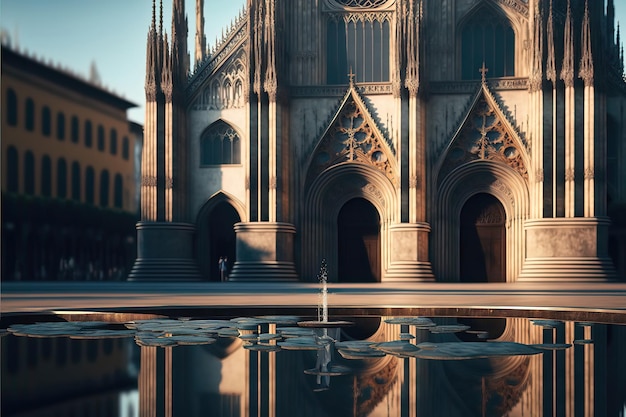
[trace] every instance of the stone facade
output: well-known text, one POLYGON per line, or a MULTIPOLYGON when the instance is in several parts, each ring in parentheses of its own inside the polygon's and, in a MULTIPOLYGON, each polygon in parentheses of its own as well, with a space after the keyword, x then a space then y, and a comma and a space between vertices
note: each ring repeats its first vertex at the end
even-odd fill
MULTIPOLYGON (((174 0, 171 48, 166 34, 156 27, 156 4, 148 43, 146 136, 143 162, 146 181, 142 189, 142 221, 139 233, 163 221, 194 226, 193 251, 180 265, 197 262, 197 274, 177 274, 175 263, 163 273, 174 278, 218 280, 217 261, 223 255, 232 260, 229 280, 315 280, 321 260, 328 262, 329 280, 338 282, 443 281, 607 281, 623 274, 624 234, 619 224, 626 198, 624 163, 626 88, 618 39, 615 33, 613 4, 580 0, 466 0, 451 2, 424 0, 325 0, 319 1, 251 0, 220 42, 207 50, 201 24, 196 35, 195 67, 189 70, 183 1, 174 0), (607 217, 613 206, 618 220, 607 217)), ((202 1, 197 2, 196 21, 204 22, 202 1)), ((136 277, 151 254, 140 251, 146 258, 136 264, 136 277)))

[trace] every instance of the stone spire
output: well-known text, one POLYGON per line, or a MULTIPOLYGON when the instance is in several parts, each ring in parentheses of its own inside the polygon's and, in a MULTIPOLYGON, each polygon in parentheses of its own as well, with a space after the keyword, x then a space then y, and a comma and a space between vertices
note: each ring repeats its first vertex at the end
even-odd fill
POLYGON ((416 95, 418 91, 420 82, 419 75, 419 45, 420 15, 420 5, 416 5, 414 1, 410 1, 407 22, 407 70, 405 84, 411 95, 416 95))
POLYGON ((564 50, 563 65, 561 71, 560 77, 564 82, 566 86, 573 86, 574 80, 574 46, 573 29, 571 7, 571 0, 568 0, 566 18, 564 28, 564 50))
POLYGON ((187 18, 185 17, 184 6, 184 0, 174 0, 172 12, 172 30, 171 39, 172 45, 171 56, 172 62, 171 66, 172 74, 172 79, 174 87, 184 88, 189 72, 189 55, 187 46, 188 26, 187 18))
POLYGON ((529 88, 531 92, 537 91, 541 88, 543 76, 543 16, 539 4, 535 2, 534 23, 534 37, 533 42, 531 70, 529 88))
POLYGON ((582 50, 579 74, 579 77, 584 81, 585 85, 593 85, 594 77, 594 69, 592 53, 591 35, 588 4, 588 0, 585 0, 585 10, 582 25, 581 44, 582 50))
POLYGON ((272 101, 276 101, 277 89, 276 51, 276 24, 275 19, 276 7, 275 0, 267 0, 264 29, 265 31, 265 40, 267 65, 264 82, 264 91, 268 93, 272 101))
POLYGON ((160 76, 159 72, 160 64, 158 57, 158 36, 156 26, 156 7, 155 0, 153 0, 152 18, 152 22, 148 32, 146 54, 146 68, 145 87, 146 101, 152 101, 156 100, 157 91, 159 87, 157 80, 159 80, 160 76))
POLYGON ((204 32, 204 18, 203 14, 204 8, 204 0, 196 0, 196 24, 195 47, 195 61, 196 65, 204 60, 205 56, 206 46, 206 38, 204 32))
POLYGON ((553 4, 552 0, 550 0, 548 20, 547 21, 546 38, 547 36, 547 60, 546 75, 547 79, 551 81, 555 86, 556 80, 556 69, 555 58, 554 35, 553 4))

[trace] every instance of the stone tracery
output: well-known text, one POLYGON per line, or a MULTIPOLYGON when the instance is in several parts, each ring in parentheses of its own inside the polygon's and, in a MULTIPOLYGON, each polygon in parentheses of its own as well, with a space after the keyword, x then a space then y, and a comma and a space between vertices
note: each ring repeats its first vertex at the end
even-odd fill
POLYGON ((346 102, 332 126, 328 129, 319 146, 313 158, 310 175, 316 176, 330 166, 346 162, 357 162, 374 166, 385 173, 388 179, 395 183, 395 173, 380 134, 367 115, 353 98, 346 102))
POLYGON ((524 179, 528 180, 528 173, 522 157, 522 152, 503 119, 499 116, 494 108, 483 95, 477 102, 460 131, 458 138, 448 152, 447 160, 442 168, 442 176, 446 175, 458 166, 473 160, 489 160, 506 164, 518 172, 524 179))
POLYGON ((204 88, 194 102, 193 107, 196 110, 220 110, 230 108, 240 108, 244 106, 246 101, 246 85, 243 81, 246 79, 247 67, 245 64, 245 57, 240 55, 234 60, 229 63, 224 71, 218 72, 210 82, 206 84, 204 88))

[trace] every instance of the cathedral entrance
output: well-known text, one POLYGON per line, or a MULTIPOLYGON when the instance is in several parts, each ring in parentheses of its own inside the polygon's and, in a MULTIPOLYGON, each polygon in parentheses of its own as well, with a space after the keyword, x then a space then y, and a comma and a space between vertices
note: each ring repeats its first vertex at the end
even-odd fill
POLYGON ((235 209, 229 204, 223 201, 217 204, 211 211, 208 216, 207 228, 202 231, 208 234, 208 248, 200 248, 200 265, 204 276, 208 275, 211 281, 221 281, 218 262, 221 257, 227 257, 227 270, 232 270, 236 257, 236 235, 234 229, 234 224, 241 221, 239 216, 235 209))
POLYGON ((338 282, 380 282, 381 278, 380 245, 380 217, 373 204, 362 198, 356 198, 347 202, 340 211, 337 222, 338 226, 338 282))
POLYGON ((473 196, 466 202, 461 212, 460 223, 460 282, 506 282, 505 258, 506 254, 505 233, 505 212, 501 203, 492 195, 481 193, 473 196))

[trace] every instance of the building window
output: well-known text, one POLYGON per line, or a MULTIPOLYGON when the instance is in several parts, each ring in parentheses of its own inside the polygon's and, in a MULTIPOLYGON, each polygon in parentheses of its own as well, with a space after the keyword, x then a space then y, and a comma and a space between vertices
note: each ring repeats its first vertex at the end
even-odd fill
POLYGON ((90 204, 94 204, 95 184, 95 176, 93 167, 89 166, 86 170, 85 181, 85 199, 86 203, 90 204))
POLYGON ((65 117, 63 113, 59 112, 57 115, 57 139, 60 140, 64 140, 65 138, 65 117))
POLYGON ((19 165, 18 154, 17 149, 13 146, 9 146, 7 150, 7 188, 9 192, 13 192, 15 193, 19 192, 19 165))
POLYGON ((128 137, 124 137, 123 139, 122 150, 122 155, 124 160, 128 160, 129 158, 129 141, 128 137))
POLYGON ((101 172, 100 183, 100 207, 107 207, 109 204, 109 173, 106 169, 101 172))
POLYGON ((348 84, 348 74, 351 70, 355 75, 355 82, 388 82, 390 78, 390 26, 389 21, 384 18, 379 19, 366 19, 367 15, 362 15, 361 19, 353 19, 347 20, 348 15, 331 15, 327 28, 327 84, 348 84))
POLYGON ((113 155, 117 155, 117 133, 115 129, 111 129, 110 134, 110 153, 113 155))
POLYGON ((240 164, 240 140, 238 135, 230 125, 222 121, 217 121, 208 128, 201 138, 201 165, 240 164))
POLYGON ((13 89, 7 89, 7 121, 8 125, 12 126, 16 126, 18 122, 17 96, 13 89))
POLYGON ((123 207, 123 179, 121 174, 117 174, 115 175, 114 184, 114 206, 117 208, 122 209, 123 207))
POLYGON ((28 131, 34 131, 35 125, 35 107, 34 102, 32 98, 27 98, 26 102, 25 103, 25 126, 28 131))
POLYGON ((63 199, 67 198, 67 165, 66 160, 62 158, 58 160, 57 167, 57 196, 63 199))
POLYGON ((31 151, 27 151, 25 155, 24 166, 24 178, 25 182, 24 184, 25 188, 24 190, 25 194, 31 195, 35 195, 35 162, 33 153, 31 151))
POLYGON ((77 162, 72 162, 72 199, 75 201, 80 201, 81 197, 81 177, 82 177, 80 169, 80 164, 77 162))
POLYGON ((51 178, 52 172, 51 163, 51 159, 48 155, 44 155, 42 159, 41 184, 41 194, 45 197, 51 197, 52 191, 52 182, 51 178))
POLYGON ((484 7, 475 13, 465 24, 462 31, 461 48, 462 78, 466 80, 481 79, 480 69, 485 63, 489 77, 503 77, 515 75, 515 34, 508 20, 496 13, 490 8, 484 7))
POLYGON ((49 107, 48 106, 44 106, 42 110, 42 132, 44 136, 50 136, 51 134, 51 112, 49 107))
POLYGON ((74 144, 79 142, 79 121, 77 116, 72 116, 71 121, 71 140, 74 144))
POLYGON ((92 128, 92 124, 90 120, 85 121, 85 146, 89 148, 93 147, 93 142, 92 133, 93 135, 92 128))
POLYGON ((105 131, 103 126, 102 125, 98 125, 97 132, 97 148, 100 152, 105 150, 105 131))

